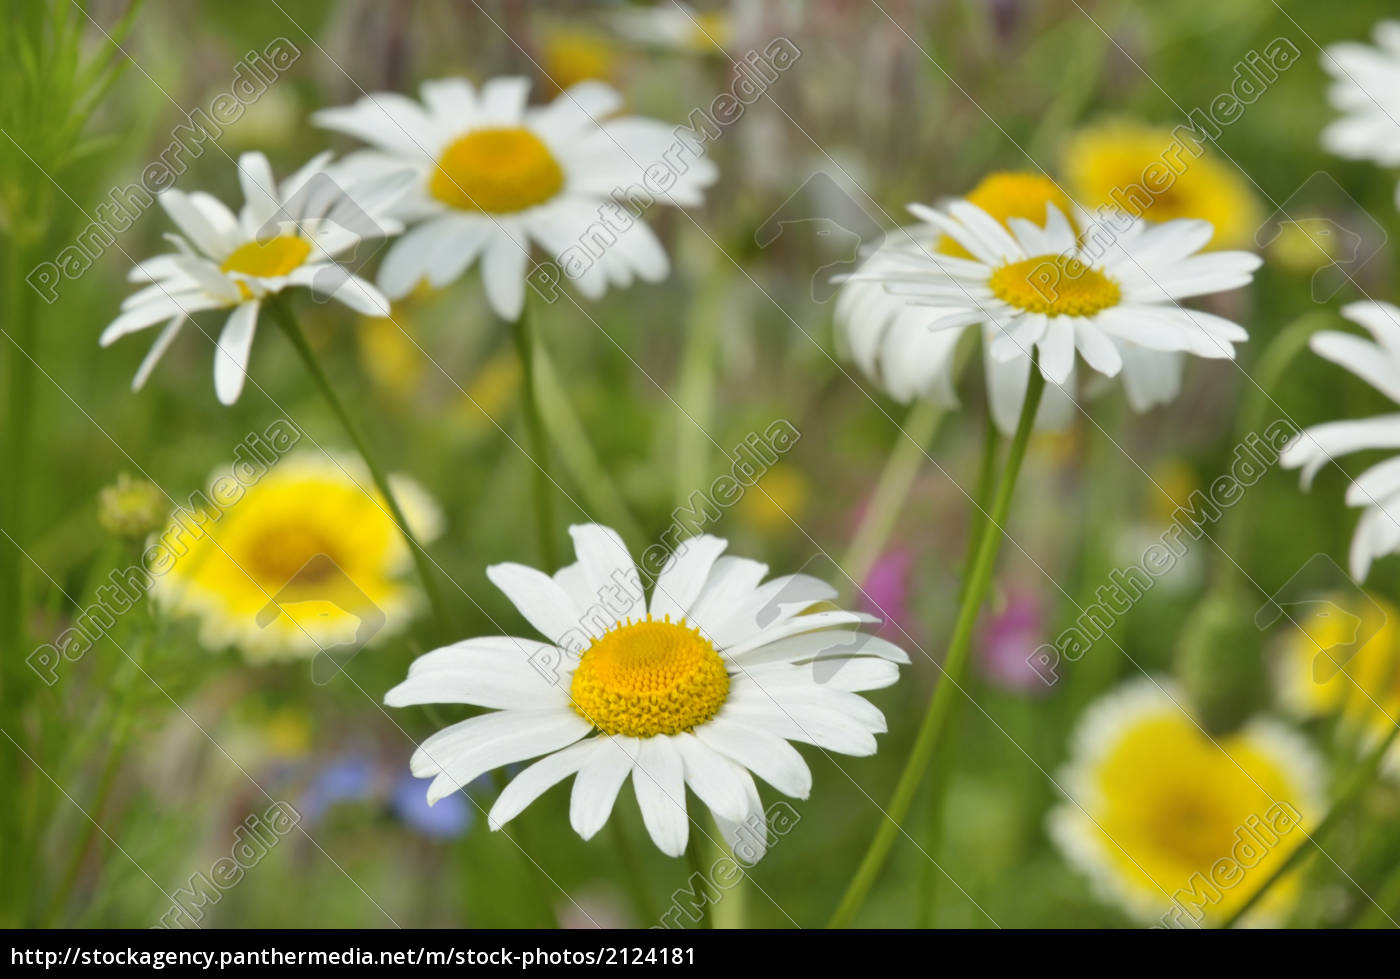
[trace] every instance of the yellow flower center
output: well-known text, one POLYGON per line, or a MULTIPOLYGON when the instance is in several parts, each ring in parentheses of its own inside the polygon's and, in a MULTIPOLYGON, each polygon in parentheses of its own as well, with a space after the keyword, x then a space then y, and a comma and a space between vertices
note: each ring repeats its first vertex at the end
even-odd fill
POLYGON ((564 186, 564 172, 548 148, 531 130, 520 127, 479 129, 458 139, 443 152, 430 179, 429 192, 439 200, 457 209, 493 213, 516 212, 541 204, 555 196, 564 186))
POLYGON ((250 241, 239 246, 220 264, 221 271, 245 274, 251 276, 266 278, 284 276, 303 264, 311 250, 311 244, 297 235, 281 235, 264 241, 250 241))
POLYGON ((997 268, 988 281, 988 286, 998 298, 1018 309, 1049 315, 1090 316, 1119 303, 1122 294, 1118 284, 1100 272, 1075 259, 1060 255, 1044 255, 997 268))
POLYGON ((298 575, 313 557, 323 553, 334 560, 331 544, 319 534, 304 526, 274 523, 262 529, 249 547, 250 569, 256 578, 274 587, 281 587, 297 579, 298 584, 311 584, 317 576, 318 568, 313 565, 298 575))
MULTIPOLYGON (((964 197, 967 201, 977 206, 1004 225, 1011 217, 1022 218, 1041 226, 1046 222, 1046 203, 1051 203, 1068 215, 1070 211, 1068 198, 1051 179, 1042 174, 1023 172, 994 172, 984 178, 964 197)), ((964 248, 945 234, 935 246, 938 252, 964 258, 972 257, 964 248)))
POLYGON ((645 737, 682 733, 712 718, 724 703, 729 689, 729 678, 722 659, 710 643, 683 623, 659 622, 648 619, 616 627, 594 642, 583 654, 572 680, 571 691, 575 709, 606 734, 645 737))

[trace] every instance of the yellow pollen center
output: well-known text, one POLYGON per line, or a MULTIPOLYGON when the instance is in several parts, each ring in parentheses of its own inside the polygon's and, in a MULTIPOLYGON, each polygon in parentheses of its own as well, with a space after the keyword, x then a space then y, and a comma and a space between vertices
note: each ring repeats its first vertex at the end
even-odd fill
POLYGON ((541 204, 555 196, 564 186, 564 173, 548 147, 530 130, 520 127, 479 129, 458 139, 442 153, 429 181, 429 192, 439 200, 457 209, 493 213, 515 212, 541 204))
POLYGON ((267 240, 246 242, 234 250, 219 267, 226 273, 231 272, 266 278, 284 276, 303 264, 311 250, 311 243, 295 235, 282 235, 267 240))
POLYGON ((619 626, 594 641, 583 654, 572 680, 571 691, 575 709, 606 734, 645 737, 682 733, 712 718, 724 703, 729 689, 729 678, 723 661, 712 645, 695 630, 682 623, 661 622, 648 620, 619 626))
POLYGON ((1090 316, 1118 304, 1122 296, 1118 284, 1099 271, 1075 259, 1059 255, 1044 255, 1000 267, 990 277, 987 284, 996 297, 1018 309, 1049 315, 1090 316))
POLYGON ((315 573, 314 567, 298 575, 311 559, 319 554, 331 554, 332 548, 320 535, 300 526, 279 524, 266 529, 255 539, 249 556, 253 571, 258 577, 279 587, 288 583, 295 577, 304 580, 315 573))

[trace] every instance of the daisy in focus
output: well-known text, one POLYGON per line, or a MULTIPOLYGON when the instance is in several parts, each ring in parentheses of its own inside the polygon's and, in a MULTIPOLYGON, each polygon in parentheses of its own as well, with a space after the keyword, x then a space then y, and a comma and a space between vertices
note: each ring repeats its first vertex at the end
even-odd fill
MULTIPOLYGON (((151 594, 168 612, 198 618, 200 643, 212 650, 235 647, 252 662, 307 658, 342 643, 387 637, 401 631, 420 609, 421 596, 411 581, 411 556, 403 535, 373 485, 366 467, 356 458, 307 451, 285 456, 249 485, 216 471, 206 495, 213 508, 213 520, 173 517, 161 540, 179 542, 170 571, 155 578, 151 594), (378 630, 368 637, 356 635, 363 627, 378 630)), ((416 539, 425 543, 441 534, 442 517, 436 502, 412 480, 396 475, 390 480, 416 539)))
MULTIPOLYGON (((1072 740, 1070 762, 1058 781, 1069 799, 1049 815, 1049 831, 1069 861, 1089 876, 1104 899, 1121 906, 1140 921, 1178 928, 1221 923, 1267 880, 1322 816, 1322 762, 1307 742, 1285 726, 1257 719, 1235 733, 1212 741, 1187 714, 1180 691, 1144 678, 1110 693, 1088 708, 1072 740)), ((1287 916, 1299 894, 1299 879, 1293 874, 1274 885, 1246 920, 1253 924, 1275 922, 1287 916)))
POLYGON ((374 181, 351 183, 327 169, 332 154, 320 154, 280 184, 275 181, 265 155, 252 151, 241 156, 237 166, 246 203, 237 215, 211 194, 168 189, 157 197, 181 233, 166 236, 178 251, 138 263, 129 276, 130 281, 149 283, 123 301, 120 315, 107 326, 99 340, 104 348, 126 335, 165 322, 133 380, 133 390, 140 390, 191 314, 212 309, 233 309, 217 339, 214 366, 217 399, 228 406, 236 402, 243 388, 260 310, 267 299, 290 287, 307 287, 366 315, 388 315, 388 302, 377 289, 333 261, 363 240, 397 233, 402 227, 385 212, 407 188, 406 173, 383 172, 374 181))
POLYGON ((727 844, 756 861, 766 845, 766 819, 753 774, 788 796, 807 798, 812 773, 791 740, 858 757, 874 754, 884 715, 858 693, 892 685, 905 652, 856 628, 879 620, 863 613, 809 609, 836 596, 835 588, 798 573, 765 581, 767 565, 723 554, 727 541, 703 534, 680 543, 658 573, 649 603, 644 596, 640 575, 619 535, 600 525, 571 527, 578 561, 552 575, 518 564, 494 565, 486 573, 546 641, 507 637, 469 639, 428 653, 411 664, 408 678, 385 695, 388 706, 459 702, 489 709, 425 739, 410 762, 413 775, 434 778, 426 794, 430 803, 449 796, 492 769, 539 757, 510 781, 488 814, 492 830, 508 822, 554 785, 572 776, 570 824, 586 840, 604 826, 629 775, 648 833, 664 854, 679 857, 690 839, 686 787, 712 812, 727 844))
POLYGON ((1328 92, 1330 103, 1343 114, 1323 130, 1321 140, 1325 148, 1345 158, 1371 160, 1382 166, 1400 166, 1400 21, 1382 21, 1373 30, 1375 47, 1353 41, 1328 46, 1321 59, 1322 66, 1334 80, 1328 92))
MULTIPOLYGON (((905 268, 910 245, 930 244, 936 254, 971 259, 969 251, 927 221, 893 230, 841 286, 834 309, 836 323, 854 360, 865 374, 903 403, 922 397, 949 407, 956 405, 954 356, 962 331, 933 334, 927 328, 935 317, 928 309, 890 291, 882 276, 905 268), (917 346, 918 360, 904 356, 917 346)), ((1038 173, 1007 171, 988 174, 963 198, 1005 226, 1010 218, 1040 221, 1049 203, 1072 214, 1069 201, 1051 179, 1038 173)), ((1025 393, 1027 369, 1024 363, 984 360, 986 381, 997 423, 1005 432, 1013 428, 1025 393)), ((1072 421, 1074 403, 1068 391, 1052 387, 1046 391, 1036 416, 1037 429, 1061 430, 1072 421)))
MULTIPOLYGON (((1388 303, 1362 301, 1343 307, 1342 315, 1368 330, 1374 341, 1338 331, 1323 331, 1311 337, 1310 346, 1317 355, 1338 364, 1400 404, 1400 310, 1388 303)), ((1372 466, 1355 479, 1346 493, 1347 505, 1364 509, 1351 542, 1349 562, 1352 575, 1359 581, 1366 578, 1374 559, 1400 550, 1400 456, 1372 466)), ((1338 457, 1367 449, 1400 449, 1400 412, 1359 420, 1342 420, 1313 426, 1300 433, 1282 451, 1279 462, 1287 468, 1301 468, 1302 488, 1308 489, 1320 468, 1338 457)))
POLYGON ((528 78, 507 77, 490 80, 478 90, 462 78, 424 82, 421 103, 393 92, 367 96, 352 106, 322 110, 312 116, 316 124, 372 143, 376 149, 352 153, 344 163, 369 180, 408 167, 416 179, 394 213, 415 226, 390 248, 379 271, 378 284, 391 299, 399 299, 425 279, 436 288, 452 282, 480 257, 486 297, 494 312, 512 322, 521 315, 532 244, 539 244, 557 265, 551 286, 566 278, 589 298, 599 298, 608 286, 625 287, 637 278, 654 282, 668 275, 670 260, 641 217, 652 201, 695 207, 718 173, 699 146, 676 136, 672 125, 639 117, 613 117, 622 104, 620 94, 602 82, 584 82, 570 88, 547 105, 527 108, 528 78))
POLYGON ((1122 374, 1130 398, 1155 404, 1174 392, 1180 376, 1152 353, 1183 352, 1207 358, 1234 358, 1234 344, 1248 339, 1245 329, 1216 314, 1181 307, 1179 300, 1247 285, 1261 259, 1244 251, 1198 254, 1214 234, 1210 224, 1192 219, 1152 224, 1119 216, 1111 223, 1090 224, 1079 232, 1060 208, 1046 203, 1043 225, 1013 215, 1003 223, 968 200, 951 200, 939 209, 913 203, 909 209, 928 226, 922 236, 897 235, 878 267, 865 266, 847 280, 877 284, 904 306, 882 305, 866 290, 864 311, 851 299, 837 312, 847 319, 846 333, 856 359, 869 374, 878 371, 891 395, 904 401, 923 396, 946 403, 952 398, 951 355, 963 330, 981 327, 992 415, 1003 432, 1013 429, 1024 397, 1032 350, 1050 391, 1072 399, 1078 353, 1089 367, 1110 378, 1122 374), (967 251, 969 259, 932 251, 924 244, 933 232, 947 237, 967 251))
POLYGON ((1263 218, 1247 181, 1229 162, 1223 162, 1170 129, 1117 120, 1082 130, 1070 139, 1063 154, 1063 167, 1071 194, 1077 203, 1095 213, 1120 212, 1155 224, 1185 218, 1210 222, 1215 232, 1204 247, 1219 249, 1237 248, 1251 242, 1263 218))
MULTIPOLYGON (((1400 609, 1376 595, 1367 595, 1365 601, 1335 594, 1317 603, 1306 617, 1300 619, 1284 644, 1277 674, 1282 700, 1300 717, 1340 715, 1344 725, 1367 745, 1377 743, 1400 722, 1400 609)), ((1400 741, 1386 753, 1387 768, 1400 775, 1400 741)))

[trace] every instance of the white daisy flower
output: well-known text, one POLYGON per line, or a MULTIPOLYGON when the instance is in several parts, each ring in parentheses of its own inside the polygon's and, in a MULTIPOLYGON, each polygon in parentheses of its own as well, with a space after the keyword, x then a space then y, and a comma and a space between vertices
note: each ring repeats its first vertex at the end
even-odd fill
POLYGON ((631 42, 688 53, 722 55, 734 36, 733 16, 725 10, 701 12, 677 0, 661 2, 645 6, 629 4, 616 11, 610 19, 617 33, 631 42))
POLYGON ((1325 148, 1345 158, 1371 160, 1383 166, 1400 166, 1400 21, 1382 21, 1375 26, 1373 36, 1379 48, 1356 42, 1345 42, 1329 46, 1322 58, 1322 67, 1335 79, 1329 90, 1329 100, 1343 115, 1324 129, 1320 138, 1325 148))
POLYGON ((645 824, 656 845, 669 856, 681 855, 689 838, 686 787, 712 811, 727 842, 756 861, 766 844, 765 816, 752 774, 789 796, 807 798, 812 774, 790 740, 857 757, 875 753, 875 735, 887 730, 882 713, 856 693, 894 684, 905 652, 856 628, 879 620, 863 613, 808 609, 835 597, 836 589, 810 576, 794 574, 764 582, 767 565, 723 554, 727 541, 703 534, 683 542, 661 568, 648 604, 639 573, 617 533, 599 525, 571 527, 578 561, 552 575, 517 564, 492 565, 486 573, 547 641, 502 637, 470 639, 428 653, 412 663, 407 679, 386 694, 386 704, 466 703, 491 709, 427 738, 410 761, 414 775, 433 778, 426 795, 431 805, 495 768, 544 755, 514 778, 489 812, 489 825, 497 830, 555 784, 573 775, 570 824, 586 840, 607 822, 620 788, 630 775, 645 824))
POLYGON ((879 263, 847 277, 848 285, 863 281, 890 294, 890 301, 877 297, 873 288, 849 289, 838 311, 855 359, 897 399, 951 397, 951 355, 963 329, 982 326, 993 416, 1004 431, 1013 428, 1024 394, 1032 349, 1038 352, 1041 372, 1059 397, 1048 400, 1042 418, 1053 425, 1072 396, 1077 351, 1089 367, 1109 377, 1122 374, 1135 406, 1157 404, 1179 386, 1180 361, 1160 354, 1185 352, 1208 358, 1233 358, 1233 343, 1248 339, 1243 327, 1211 313, 1180 308, 1178 300, 1246 285, 1261 259, 1244 251, 1197 254, 1214 235, 1209 222, 1182 219, 1153 225, 1120 217, 1076 231, 1061 209, 1047 203, 1044 227, 1013 215, 1004 224, 967 200, 952 200, 939 209, 913 204, 909 209, 926 223, 909 236, 892 235, 879 263), (969 257, 934 251, 929 243, 945 235, 969 257))
MULTIPOLYGON (((1375 343, 1347 333, 1326 330, 1313 336, 1309 342, 1314 352, 1348 370, 1394 401, 1400 404, 1400 310, 1388 303, 1363 301, 1347 305, 1342 315, 1370 331, 1375 343)), ((1349 506, 1365 508, 1350 544, 1351 573, 1360 581, 1366 577, 1374 559, 1400 550, 1400 455, 1368 468, 1352 483, 1345 497, 1349 506)), ((1307 428, 1284 447, 1279 459, 1286 468, 1301 468, 1301 485, 1307 490, 1320 468, 1340 456, 1367 449, 1400 449, 1400 412, 1365 419, 1330 422, 1307 428)))
POLYGON ((501 317, 514 321, 521 314, 531 243, 539 244, 586 297, 598 299, 609 285, 625 287, 636 278, 658 282, 669 273, 666 251, 640 217, 651 200, 692 207, 703 202, 701 189, 714 181, 718 172, 699 147, 675 134, 677 127, 641 117, 610 117, 622 106, 620 94, 596 80, 572 86, 548 105, 527 108, 528 78, 509 77, 490 80, 479 91, 463 79, 448 79, 423 83, 421 104, 399 94, 382 93, 364 98, 352 106, 318 111, 312 118, 317 124, 365 140, 378 149, 352 154, 346 162, 369 175, 409 166, 418 178, 396 214, 419 224, 392 246, 381 268, 378 283, 390 299, 404 296, 424 279, 437 288, 453 281, 480 256, 487 300, 501 317))
POLYGON ((262 301, 288 287, 307 286, 366 315, 387 316, 389 303, 377 289, 333 261, 367 238, 386 236, 402 228, 384 212, 407 187, 407 174, 387 174, 371 182, 349 184, 348 192, 326 168, 332 154, 320 154, 278 185, 263 153, 243 153, 237 165, 246 203, 237 215, 215 197, 203 192, 162 191, 158 200, 182 233, 165 236, 179 251, 140 262, 127 277, 132 281, 150 283, 123 301, 120 314, 99 337, 101 346, 165 320, 165 324, 133 380, 133 390, 140 390, 190 314, 210 309, 233 308, 218 339, 214 365, 216 395, 223 404, 233 404, 241 394, 262 301))

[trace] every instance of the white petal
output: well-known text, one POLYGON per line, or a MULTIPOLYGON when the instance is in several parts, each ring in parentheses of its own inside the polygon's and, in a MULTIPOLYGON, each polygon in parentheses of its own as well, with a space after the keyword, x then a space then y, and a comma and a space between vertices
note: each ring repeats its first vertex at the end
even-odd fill
POLYGON ((679 857, 685 852, 689 833, 689 822, 686 811, 684 769, 680 753, 665 734, 640 740, 639 756, 632 772, 633 786, 645 825, 655 844, 668 856, 679 857))
POLYGON ((521 812, 547 790, 588 764, 599 747, 601 739, 594 738, 579 742, 545 757, 525 769, 507 785, 488 814, 488 824, 494 832, 521 812))
POLYGON ((604 736, 595 754, 579 771, 572 791, 570 811, 570 824, 583 840, 591 839, 607 821, 622 785, 632 771, 640 750, 640 743, 636 739, 617 736, 610 737, 604 736))
POLYGON ((811 772, 799 753, 781 737, 761 728, 726 719, 722 708, 721 714, 709 723, 696 728, 695 735, 705 745, 742 765, 783 793, 796 798, 808 798, 812 783, 811 772))
POLYGON ((714 563, 727 546, 727 540, 709 535, 698 535, 681 542, 664 564, 657 578, 650 604, 650 612, 653 618, 678 622, 685 617, 705 586, 714 563))
POLYGON ((640 575, 622 538, 613 529, 597 524, 570 526, 570 530, 590 601, 586 609, 603 602, 617 621, 645 618, 646 606, 640 575))
POLYGON ((486 569, 487 576, 512 602, 521 613, 542 635, 558 645, 565 645, 571 633, 583 628, 582 615, 571 595, 549 576, 533 568, 514 563, 504 563, 491 566, 486 569))
POLYGON ((252 299, 237 306, 229 317, 217 341, 214 364, 215 387, 218 400, 225 405, 232 405, 237 401, 247 377, 247 369, 260 305, 258 301, 252 299))
POLYGON ((724 756, 704 744, 689 732, 671 736, 671 741, 681 755, 686 781, 697 797, 718 816, 737 821, 747 816, 749 802, 743 782, 735 776, 734 770, 724 756))

